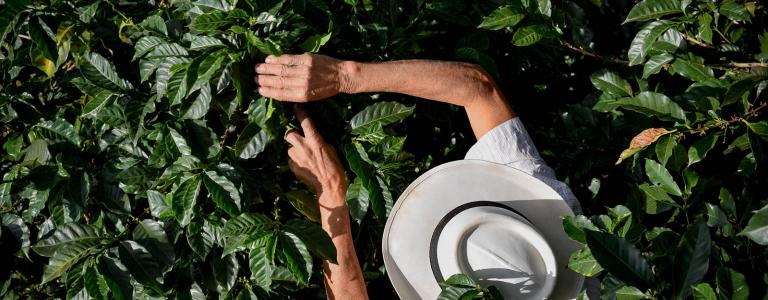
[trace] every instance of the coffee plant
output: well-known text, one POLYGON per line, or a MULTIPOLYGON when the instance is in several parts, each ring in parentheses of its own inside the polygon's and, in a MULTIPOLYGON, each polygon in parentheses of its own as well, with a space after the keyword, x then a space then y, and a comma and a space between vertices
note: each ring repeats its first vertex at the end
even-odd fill
MULTIPOLYGON (((0 0, 0 143, 2 147, 0 194, 0 297, 12 299, 69 298, 125 299, 142 298, 249 298, 308 299, 325 297, 321 261, 335 259, 335 248, 318 223, 318 203, 288 169, 284 133, 296 126, 290 105, 258 96, 253 83, 253 65, 271 54, 317 52, 344 59, 371 61, 414 58, 458 60, 479 64, 495 77, 530 131, 542 155, 579 197, 585 214, 563 219, 564 231, 585 247, 572 255, 568 268, 601 281, 599 295, 583 293, 579 298, 636 299, 766 299, 768 289, 768 126, 765 89, 768 85, 768 9, 762 1, 714 0, 492 0, 158 0, 142 1, 66 0, 0 0)), ((431 166, 460 158, 475 141, 461 109, 396 94, 342 95, 307 107, 327 140, 344 156, 349 185, 347 196, 357 250, 371 298, 396 298, 381 261, 381 234, 391 205, 406 185, 431 166)), ((455 275, 445 283, 444 299, 500 298, 494 287, 479 287, 467 276, 455 275)))

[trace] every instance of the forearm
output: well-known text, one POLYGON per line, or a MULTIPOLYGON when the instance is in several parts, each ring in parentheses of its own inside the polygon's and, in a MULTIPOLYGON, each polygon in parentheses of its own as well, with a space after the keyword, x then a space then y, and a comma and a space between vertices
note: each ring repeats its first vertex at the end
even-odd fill
POLYGON ((323 266, 328 299, 368 299, 361 268, 356 255, 352 238, 348 210, 345 203, 346 186, 339 184, 334 184, 321 190, 319 197, 321 224, 323 229, 330 235, 337 251, 337 265, 324 260, 323 266))
POLYGON ((342 92, 352 93, 371 92, 387 92, 400 93, 431 100, 463 106, 466 110, 472 127, 475 134, 478 138, 494 127, 515 116, 497 85, 491 77, 478 66, 466 63, 425 60, 404 60, 382 63, 367 63, 345 62, 345 85, 342 92))

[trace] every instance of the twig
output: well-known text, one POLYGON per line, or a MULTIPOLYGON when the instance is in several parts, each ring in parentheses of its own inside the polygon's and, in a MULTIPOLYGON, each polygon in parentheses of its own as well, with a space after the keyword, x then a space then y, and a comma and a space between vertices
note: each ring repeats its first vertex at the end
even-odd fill
POLYGON ((704 42, 700 41, 694 37, 691 36, 685 33, 681 33, 685 39, 691 42, 696 45, 704 48, 711 49, 715 48, 715 46, 708 44, 704 42))
POLYGON ((762 102, 757 106, 748 111, 742 116, 732 116, 729 121, 720 121, 715 124, 693 129, 687 132, 693 134, 704 135, 707 131, 715 128, 719 128, 723 129, 731 125, 745 121, 750 118, 755 117, 759 115, 763 109, 768 108, 768 103, 762 102))
POLYGON ((594 53, 585 50, 575 46, 567 41, 561 40, 561 44, 570 49, 584 56, 585 56, 614 63, 619 64, 625 65, 629 65, 629 61, 619 59, 615 58, 610 58, 594 53))
POLYGON ((720 64, 714 66, 721 66, 739 68, 743 68, 764 67, 768 67, 768 63, 758 62, 729 62, 731 63, 720 64))

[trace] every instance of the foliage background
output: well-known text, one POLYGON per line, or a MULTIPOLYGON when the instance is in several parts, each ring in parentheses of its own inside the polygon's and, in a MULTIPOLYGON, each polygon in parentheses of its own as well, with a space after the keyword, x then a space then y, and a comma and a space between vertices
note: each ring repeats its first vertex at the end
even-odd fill
MULTIPOLYGON (((768 125, 764 118, 768 49, 765 3, 751 1, 675 0, 615 1, 611 0, 555 1, 362 0, 328 1, 203 0, 159 1, 46 1, 6 0, 0 7, 0 112, 3 155, 0 165, 1 260, 0 295, 5 298, 137 298, 264 297, 305 299, 324 296, 319 259, 334 256, 326 236, 313 223, 312 198, 287 170, 282 135, 292 122, 290 107, 262 98, 253 92, 251 67, 268 54, 314 51, 344 59, 371 61, 414 58, 458 60, 480 64, 493 75, 526 125, 543 156, 581 200, 585 216, 563 220, 566 232, 586 246, 568 264, 573 270, 602 279, 602 297, 629 299, 649 298, 760 299, 767 295, 768 194, 765 190, 768 125), (625 148, 624 162, 614 163, 625 148)), ((373 298, 394 298, 380 255, 380 237, 388 207, 410 181, 432 166, 461 158, 475 140, 461 108, 389 94, 341 96, 310 107, 326 138, 345 154, 351 186, 348 201, 353 214, 356 246, 373 298)), ((460 285, 453 294, 489 295, 460 285)))

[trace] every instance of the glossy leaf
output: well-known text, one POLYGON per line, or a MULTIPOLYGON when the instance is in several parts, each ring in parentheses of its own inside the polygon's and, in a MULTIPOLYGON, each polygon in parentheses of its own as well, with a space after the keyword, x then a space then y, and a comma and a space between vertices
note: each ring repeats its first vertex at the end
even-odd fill
POLYGON ((85 53, 82 57, 79 67, 84 77, 96 85, 111 91, 123 91, 132 89, 133 87, 128 81, 121 78, 115 70, 115 66, 98 53, 85 53))
POLYGON ((271 139, 268 133, 264 130, 259 130, 259 126, 254 123, 249 123, 238 138, 235 144, 235 150, 239 157, 243 159, 249 159, 257 157, 259 153, 263 152, 270 140, 271 139))
POLYGON ((186 226, 191 221, 193 212, 195 208, 201 185, 201 178, 198 176, 194 176, 182 182, 174 193, 171 208, 176 218, 182 226, 186 226))
POLYGON ((319 225, 298 219, 292 219, 286 223, 285 230, 292 233, 301 239, 301 240, 313 254, 329 261, 332 263, 336 263, 336 249, 331 239, 325 231, 319 225))
POLYGON ((291 272, 301 284, 306 284, 310 278, 312 266, 312 260, 306 246, 298 236, 288 232, 279 235, 279 244, 277 254, 281 261, 286 264, 288 268, 291 272))
POLYGON ((173 264, 175 260, 175 250, 169 241, 161 223, 147 219, 139 222, 133 230, 133 240, 147 249, 152 256, 165 267, 173 264))
POLYGON ((493 30, 497 30, 514 26, 522 20, 525 16, 524 8, 516 5, 509 5, 500 7, 484 18, 482 22, 478 27, 493 30))
POLYGON ((238 216, 240 212, 241 202, 240 193, 234 183, 224 176, 218 174, 214 171, 206 171, 203 177, 203 182, 210 195, 217 207, 221 209, 232 217, 238 216))
POLYGON ((645 168, 646 174, 654 185, 659 186, 666 192, 672 195, 681 196, 682 194, 681 190, 667 169, 662 165, 650 159, 645 159, 645 168))
POLYGON ((379 102, 369 106, 352 117, 350 124, 353 133, 358 133, 366 132, 370 127, 378 125, 383 126, 397 122, 412 114, 414 110, 413 106, 409 107, 395 102, 379 102))
POLYGON ((705 158, 707 154, 715 145, 718 139, 717 135, 710 134, 705 136, 697 141, 689 148, 688 153, 688 164, 689 166, 699 162, 705 158))
POLYGON ((629 83, 617 74, 606 70, 602 70, 595 73, 590 77, 590 79, 593 85, 598 89, 606 93, 611 94, 618 97, 628 97, 632 95, 632 89, 629 83))
POLYGON ((665 95, 653 92, 643 92, 632 98, 623 98, 616 101, 616 104, 620 107, 647 115, 654 116, 662 120, 681 122, 685 122, 686 120, 685 112, 680 106, 665 95))
POLYGON ((710 246, 710 234, 706 225, 701 222, 691 226, 686 232, 675 256, 675 260, 674 271, 676 275, 673 279, 673 288, 675 292, 676 298, 685 298, 689 296, 692 291, 691 287, 702 281, 707 273, 709 266, 710 246))
POLYGON ((263 231, 269 228, 273 225, 273 221, 264 215, 256 213, 245 213, 228 221, 223 228, 223 232, 225 236, 231 237, 244 234, 247 235, 252 235, 261 231, 263 231))
POLYGON ((87 224, 71 223, 67 223, 55 229, 50 236, 37 242, 32 248, 34 251, 43 256, 51 257, 59 249, 74 246, 90 247, 96 245, 102 240, 104 240, 97 228, 87 224))
POLYGON ((759 210, 755 211, 753 215, 751 216, 747 225, 744 229, 739 235, 745 235, 751 240, 761 245, 768 245, 768 206, 765 206, 759 210))
POLYGON ((612 274, 626 283, 638 287, 645 288, 653 285, 654 281, 650 266, 637 248, 623 239, 612 234, 589 230, 585 230, 587 244, 592 252, 593 257, 597 260, 600 265, 612 274))
POLYGON ((679 0, 643 0, 635 5, 630 11, 625 20, 624 23, 649 20, 658 18, 666 15, 673 14, 682 13, 681 4, 679 0))
POLYGON ((137 281, 152 288, 159 289, 160 282, 158 280, 161 274, 160 266, 146 248, 134 241, 122 241, 119 248, 118 246, 120 260, 126 267, 137 281))
POLYGON ((568 264, 568 268, 578 273, 583 275, 592 277, 598 274, 603 271, 603 269, 593 256, 590 250, 586 245, 583 248, 573 253, 570 258, 568 264))

